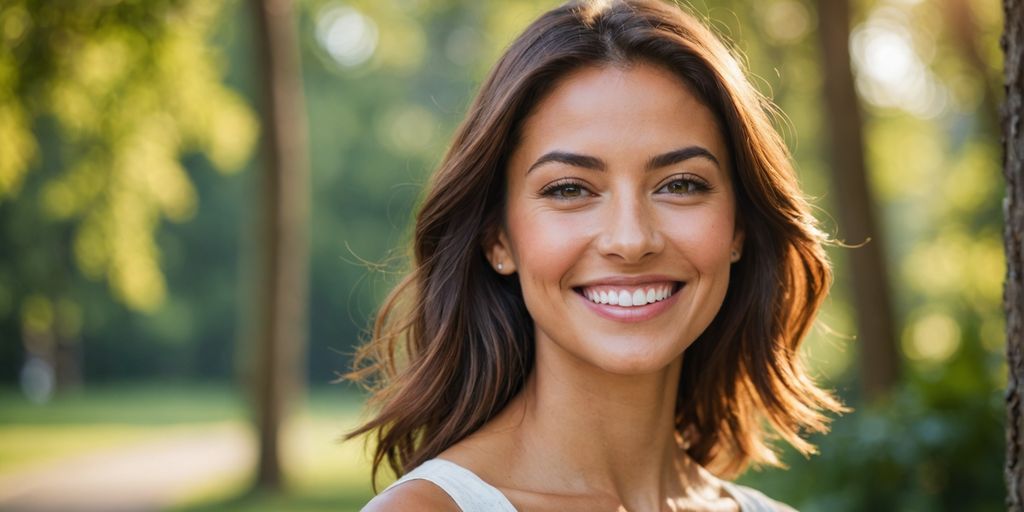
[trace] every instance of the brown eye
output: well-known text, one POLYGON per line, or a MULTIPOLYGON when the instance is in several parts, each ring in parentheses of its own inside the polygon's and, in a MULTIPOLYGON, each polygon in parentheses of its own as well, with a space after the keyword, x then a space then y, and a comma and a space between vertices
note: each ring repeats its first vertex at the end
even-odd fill
POLYGON ((575 185, 565 185, 559 188, 558 195, 563 197, 570 198, 578 197, 582 194, 582 190, 579 186, 575 185))
POLYGON ((677 180, 678 181, 674 181, 668 185, 668 192, 676 194, 687 192, 693 192, 694 187, 692 183, 689 183, 677 180))
POLYGON ((541 195, 563 200, 578 199, 590 195, 590 191, 581 184, 573 181, 558 181, 546 187, 541 191, 541 195))
POLYGON ((660 192, 676 195, 691 195, 696 194, 710 190, 710 187, 704 182, 698 179, 684 176, 672 180, 659 189, 660 192))

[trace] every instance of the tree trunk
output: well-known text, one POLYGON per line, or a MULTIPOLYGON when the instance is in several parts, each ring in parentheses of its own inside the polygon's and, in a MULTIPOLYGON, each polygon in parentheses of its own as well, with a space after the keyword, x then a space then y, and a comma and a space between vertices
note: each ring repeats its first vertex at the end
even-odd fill
POLYGON ((296 405, 304 389, 308 282, 308 233, 309 174, 306 147, 306 123, 301 84, 301 70, 295 21, 290 0, 251 0, 255 13, 259 72, 263 89, 262 122, 265 166, 260 185, 261 195, 256 284, 257 312, 253 319, 256 348, 254 373, 250 376, 255 397, 256 423, 259 434, 259 457, 256 487, 263 489, 279 489, 283 486, 280 451, 280 430, 289 406, 296 405))
POLYGON ((861 115, 849 57, 850 17, 848 0, 817 0, 820 27, 818 31, 825 90, 825 123, 829 138, 833 187, 838 204, 840 240, 856 245, 849 253, 859 347, 861 388, 865 400, 870 401, 883 395, 894 386, 899 376, 900 362, 895 344, 894 327, 882 233, 875 219, 875 211, 866 173, 861 115))
POLYGON ((1002 121, 1004 152, 1004 172, 1006 181, 1005 216, 1005 243, 1007 270, 1004 293, 1004 305, 1007 318, 1007 344, 1008 380, 1005 398, 1007 411, 1005 475, 1007 487, 1007 507, 1009 511, 1018 512, 1024 510, 1024 416, 1021 396, 1024 377, 1024 247, 1024 138, 1022 118, 1024 114, 1024 44, 1024 0, 1004 0, 1005 28, 1002 43, 1005 59, 1005 87, 1006 97, 1002 112, 1002 121))

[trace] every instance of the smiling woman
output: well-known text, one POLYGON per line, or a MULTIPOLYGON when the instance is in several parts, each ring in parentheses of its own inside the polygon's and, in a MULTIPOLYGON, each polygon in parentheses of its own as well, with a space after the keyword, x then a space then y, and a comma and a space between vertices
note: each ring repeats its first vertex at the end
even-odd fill
POLYGON ((766 115, 770 105, 756 93, 729 52, 703 25, 676 7, 649 0, 575 1, 546 13, 509 47, 483 86, 430 186, 416 221, 413 270, 387 300, 350 378, 374 382, 376 416, 349 435, 376 433, 375 476, 384 459, 401 478, 368 504, 367 510, 767 510, 788 508, 755 491, 725 481, 752 462, 778 464, 767 438, 778 435, 805 454, 814 450, 799 433, 827 430, 825 412, 843 409, 829 394, 815 386, 802 367, 797 351, 827 290, 830 274, 820 234, 796 183, 787 151, 766 115))
POLYGON ((505 218, 489 251, 491 262, 503 262, 503 274, 517 273, 525 304, 534 322, 536 359, 557 362, 566 356, 600 370, 584 380, 600 384, 603 371, 616 375, 649 375, 664 371, 677 373, 683 351, 705 330, 720 308, 727 290, 733 254, 739 255, 744 235, 735 222, 735 201, 728 169, 729 155, 713 114, 691 94, 685 82, 661 67, 641 62, 583 68, 564 77, 523 122, 520 138, 506 169, 505 218))

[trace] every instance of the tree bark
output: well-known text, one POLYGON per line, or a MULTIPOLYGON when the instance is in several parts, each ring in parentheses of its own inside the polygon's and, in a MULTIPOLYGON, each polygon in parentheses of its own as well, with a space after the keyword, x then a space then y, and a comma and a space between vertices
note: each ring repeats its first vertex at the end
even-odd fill
POLYGON ((861 388, 865 399, 871 401, 883 395, 894 386, 899 376, 900 360, 895 345, 894 326, 882 232, 875 219, 875 210, 866 172, 861 114, 849 57, 850 16, 848 0, 818 0, 819 27, 818 31, 825 90, 824 101, 826 130, 829 138, 833 187, 837 199, 840 240, 856 245, 849 253, 859 347, 861 388))
POLYGON ((255 13, 259 72, 263 88, 262 123, 265 164, 261 182, 261 219, 258 225, 258 255, 256 287, 257 313, 254 317, 256 344, 255 365, 251 383, 255 394, 256 424, 259 434, 259 457, 256 486, 262 489, 278 489, 282 487, 280 432, 289 407, 296 404, 304 389, 308 290, 308 233, 309 177, 305 119, 301 82, 301 70, 295 22, 291 0, 251 0, 255 13))
POLYGON ((1024 510, 1024 415, 1021 396, 1024 377, 1024 251, 1021 246, 1024 241, 1024 134, 1022 130, 1022 117, 1024 113, 1024 21, 1024 0, 1004 0, 1005 29, 1001 43, 1005 58, 1005 101, 1002 111, 1004 173, 1006 181, 1006 196, 1004 204, 1005 226, 1004 236, 1007 266, 1007 273, 1004 291, 1004 305, 1006 314, 1008 379, 1005 401, 1007 410, 1005 475, 1007 488, 1007 509, 1016 512, 1024 510))

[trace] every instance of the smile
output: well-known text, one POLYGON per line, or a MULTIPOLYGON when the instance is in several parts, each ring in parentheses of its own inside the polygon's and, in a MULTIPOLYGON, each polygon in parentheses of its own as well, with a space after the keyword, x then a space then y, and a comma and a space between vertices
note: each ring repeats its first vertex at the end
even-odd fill
POLYGON ((605 304, 623 307, 638 307, 664 300, 670 297, 676 290, 676 283, 653 283, 637 286, 590 286, 578 289, 579 293, 595 304, 605 304))
POLYGON ((684 288, 685 282, 660 279, 654 280, 611 279, 611 283, 594 284, 573 288, 576 293, 589 310, 604 318, 618 322, 630 323, 643 322, 657 317, 669 309, 678 296, 678 292, 684 288))

